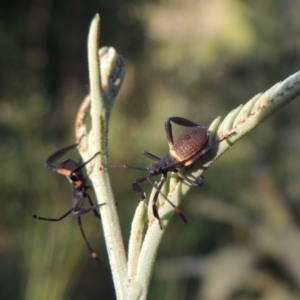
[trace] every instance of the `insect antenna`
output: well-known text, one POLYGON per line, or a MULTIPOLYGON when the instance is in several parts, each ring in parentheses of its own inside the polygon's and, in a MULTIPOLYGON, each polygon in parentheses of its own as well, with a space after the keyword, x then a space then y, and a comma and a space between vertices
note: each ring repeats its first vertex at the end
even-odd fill
POLYGON ((80 170, 90 162, 98 155, 102 152, 98 152, 94 154, 90 159, 83 163, 73 170, 72 169, 71 174, 74 173, 75 173, 80 170))
POLYGON ((107 168, 116 168, 131 169, 139 170, 144 171, 148 171, 148 168, 146 167, 140 167, 129 165, 123 164, 125 165, 106 165, 102 167, 107 168))

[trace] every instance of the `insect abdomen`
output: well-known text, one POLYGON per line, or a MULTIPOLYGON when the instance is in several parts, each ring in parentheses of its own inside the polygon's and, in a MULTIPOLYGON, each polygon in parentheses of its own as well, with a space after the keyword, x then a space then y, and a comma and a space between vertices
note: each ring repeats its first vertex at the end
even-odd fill
POLYGON ((177 155, 181 160, 185 160, 190 158, 197 154, 200 151, 206 146, 208 139, 208 128, 206 127, 202 127, 198 126, 200 127, 192 127, 190 128, 181 135, 177 140, 174 145, 174 149, 177 155))

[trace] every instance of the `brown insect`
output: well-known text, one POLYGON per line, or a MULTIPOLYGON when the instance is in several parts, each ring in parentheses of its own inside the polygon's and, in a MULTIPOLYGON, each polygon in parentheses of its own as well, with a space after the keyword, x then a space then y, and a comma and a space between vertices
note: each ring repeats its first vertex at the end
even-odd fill
POLYGON ((144 170, 148 172, 148 174, 134 180, 132 186, 133 190, 139 195, 142 201, 146 198, 140 183, 146 180, 157 190, 153 200, 153 214, 158 220, 160 227, 162 228, 161 220, 158 211, 156 204, 159 193, 170 203, 186 224, 188 222, 179 208, 172 203, 161 191, 163 185, 167 178, 167 172, 174 172, 180 176, 184 180, 194 186, 202 186, 202 179, 200 178, 194 180, 189 178, 178 169, 185 167, 190 167, 199 159, 219 143, 229 137, 231 134, 217 141, 210 145, 208 145, 209 135, 207 127, 203 127, 187 119, 179 117, 170 117, 165 123, 165 127, 169 148, 169 152, 165 157, 160 158, 148 152, 144 151, 143 154, 156 162, 148 167, 145 168, 128 165, 106 166, 110 168, 127 168, 139 170, 144 170), (180 135, 176 142, 174 143, 172 128, 171 122, 181 126, 190 127, 184 133, 180 135), (162 179, 158 186, 152 181, 152 177, 162 174, 163 175, 162 179))

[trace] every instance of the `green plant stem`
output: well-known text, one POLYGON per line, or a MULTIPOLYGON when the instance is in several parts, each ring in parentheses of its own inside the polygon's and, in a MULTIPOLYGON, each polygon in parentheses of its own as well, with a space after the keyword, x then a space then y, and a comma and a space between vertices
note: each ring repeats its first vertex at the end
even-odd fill
POLYGON ((93 154, 101 150, 101 154, 94 159, 95 164, 92 173, 90 177, 93 183, 94 189, 97 197, 98 203, 105 203, 101 208, 101 213, 102 223, 112 274, 116 292, 117 299, 126 299, 126 283, 127 277, 126 256, 118 217, 114 197, 112 191, 107 169, 100 168, 107 163, 107 151, 108 125, 111 105, 107 105, 101 89, 101 85, 98 50, 99 46, 98 42, 100 18, 97 14, 91 24, 88 40, 88 56, 90 83, 92 129, 90 134, 91 136, 90 151, 93 150, 93 154))

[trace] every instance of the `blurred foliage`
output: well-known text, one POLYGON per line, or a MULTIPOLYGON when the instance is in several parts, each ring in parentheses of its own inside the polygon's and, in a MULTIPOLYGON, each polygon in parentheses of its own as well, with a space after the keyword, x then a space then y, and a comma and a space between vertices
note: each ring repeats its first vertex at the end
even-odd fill
MULTIPOLYGON (((97 11, 101 14, 102 24, 101 45, 113 46, 125 59, 127 74, 112 115, 110 133, 110 162, 114 164, 125 163, 144 166, 150 163, 140 154, 143 149, 162 157, 168 151, 163 123, 168 117, 178 115, 207 126, 217 115, 226 115, 230 110, 298 70, 300 65, 300 20, 298 16, 300 1, 263 1, 222 0, 202 1, 114 1, 102 0, 74 1, 0 1, 0 150, 1 164, 0 273, 0 299, 115 299, 101 228, 92 215, 83 218, 83 224, 92 245, 99 254, 103 264, 99 267, 89 256, 79 231, 76 218, 70 217, 58 223, 51 223, 34 220, 32 214, 53 217, 62 215, 71 205, 70 187, 65 179, 44 169, 42 164, 53 151, 74 142, 74 118, 81 101, 88 92, 88 80, 86 60, 86 42, 89 23, 97 11)), ((299 109, 296 100, 263 124, 229 151, 205 174, 205 185, 201 189, 193 188, 182 208, 190 223, 186 227, 176 215, 167 231, 160 249, 148 299, 163 299, 248 300, 256 299, 289 300, 300 298, 300 231, 299 227, 300 169, 299 109)), ((138 198, 131 190, 131 181, 140 174, 131 170, 110 170, 126 243, 128 239, 130 224, 138 198)))

